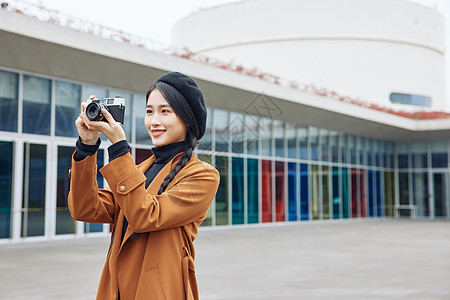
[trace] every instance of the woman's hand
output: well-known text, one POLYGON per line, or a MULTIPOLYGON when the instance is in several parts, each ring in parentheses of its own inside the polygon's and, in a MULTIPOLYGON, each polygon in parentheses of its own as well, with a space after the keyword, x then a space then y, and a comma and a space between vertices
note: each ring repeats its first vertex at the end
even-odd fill
MULTIPOLYGON (((88 119, 85 113, 85 110, 87 106, 87 102, 83 102, 81 105, 82 112, 76 122, 77 129, 81 139, 84 144, 92 145, 96 144, 99 137, 100 133, 103 133, 110 141, 113 144, 119 141, 126 139, 126 135, 120 123, 116 122, 112 116, 107 110, 103 108, 102 112, 108 122, 100 121, 92 121, 88 119)), ((92 99, 92 95, 91 97, 88 99, 92 99)))
MULTIPOLYGON (((89 145, 95 145, 97 142, 100 135, 100 131, 96 131, 88 127, 88 126, 85 121, 87 118, 85 114, 85 110, 87 106, 87 102, 82 102, 81 105, 81 113, 75 122, 76 128, 77 126, 78 133, 83 143, 89 145)), ((95 98, 95 96, 90 96, 89 99, 95 98)))

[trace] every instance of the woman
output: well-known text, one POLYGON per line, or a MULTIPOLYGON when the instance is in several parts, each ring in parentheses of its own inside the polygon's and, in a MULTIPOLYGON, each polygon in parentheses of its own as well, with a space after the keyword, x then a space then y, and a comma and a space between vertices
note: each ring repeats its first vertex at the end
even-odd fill
POLYGON ((123 129, 106 110, 102 110, 107 122, 89 120, 85 114, 86 103, 82 103, 82 112, 75 122, 80 136, 77 142, 72 164, 69 198, 69 208, 73 218, 79 221, 114 224, 110 247, 99 285, 97 299, 175 299, 199 299, 194 266, 194 252, 193 241, 215 195, 219 184, 219 175, 216 169, 196 158, 192 153, 206 128, 206 111, 203 95, 193 79, 181 73, 173 72, 160 77, 149 89, 146 96, 146 106, 145 125, 154 145, 152 157, 135 167, 123 129), (96 152, 100 144, 99 136, 101 132, 113 143, 108 149, 110 162, 100 170, 109 185, 108 189, 98 189, 96 178, 96 152))

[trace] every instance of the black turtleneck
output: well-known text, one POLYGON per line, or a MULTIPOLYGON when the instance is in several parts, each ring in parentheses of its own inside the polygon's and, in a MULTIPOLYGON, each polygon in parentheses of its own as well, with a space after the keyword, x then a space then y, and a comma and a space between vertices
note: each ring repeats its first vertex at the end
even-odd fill
MULTIPOLYGON (((159 147, 153 147, 152 149, 153 155, 157 158, 145 173, 146 179, 145 188, 149 188, 148 187, 156 176, 166 164, 174 158, 180 152, 184 151, 185 141, 181 141, 159 147)), ((100 145, 100 138, 96 145, 86 145, 82 143, 80 137, 77 141, 76 146, 75 161, 82 161, 86 156, 95 154, 100 145)), ((122 140, 108 147, 109 158, 109 162, 129 152, 130 146, 126 140, 122 140)), ((122 231, 122 241, 128 225, 127 220, 124 216, 124 223, 122 231)))
MULTIPOLYGON (((157 158, 154 162, 150 167, 145 173, 146 178, 145 187, 146 189, 150 185, 153 180, 165 165, 175 157, 179 153, 183 151, 185 146, 185 141, 180 141, 182 142, 178 142, 158 147, 153 147, 152 149, 153 155, 157 158)), ((122 230, 122 235, 121 240, 123 240, 126 231, 128 226, 128 222, 125 216, 124 218, 124 222, 122 230)))

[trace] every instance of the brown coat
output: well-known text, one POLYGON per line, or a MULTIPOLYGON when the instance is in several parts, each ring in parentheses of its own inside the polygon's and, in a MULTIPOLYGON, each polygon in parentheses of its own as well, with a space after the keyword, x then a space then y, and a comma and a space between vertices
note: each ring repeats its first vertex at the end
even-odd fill
POLYGON ((110 247, 100 281, 96 299, 116 300, 120 289, 120 300, 145 299, 165 299, 169 300, 198 299, 198 294, 194 264, 194 252, 193 241, 197 235, 199 225, 205 218, 209 207, 216 193, 219 182, 219 174, 217 170, 193 156, 185 167, 181 169, 161 195, 156 195, 161 183, 180 158, 180 153, 165 165, 146 190, 144 173, 155 160, 154 155, 136 167, 131 155, 127 153, 103 167, 100 171, 108 182, 109 188, 98 190, 97 179, 96 155, 89 156, 79 162, 72 161, 71 182, 68 202, 70 211, 74 219, 85 222, 110 223, 115 224, 110 247), (124 215, 130 223, 121 244, 121 238, 124 215), (141 233, 138 238, 130 238, 133 232, 141 233))

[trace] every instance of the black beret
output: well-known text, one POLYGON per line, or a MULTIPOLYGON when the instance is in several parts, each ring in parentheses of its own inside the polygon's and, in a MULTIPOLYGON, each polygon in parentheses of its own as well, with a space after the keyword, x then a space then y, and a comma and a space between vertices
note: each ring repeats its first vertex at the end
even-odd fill
POLYGON ((181 73, 177 72, 171 72, 160 77, 156 82, 163 82, 170 85, 183 95, 186 100, 191 108, 194 114, 199 126, 200 131, 199 135, 196 139, 200 139, 204 134, 206 127, 206 122, 207 114, 206 107, 202 93, 195 81, 190 77, 181 73))

